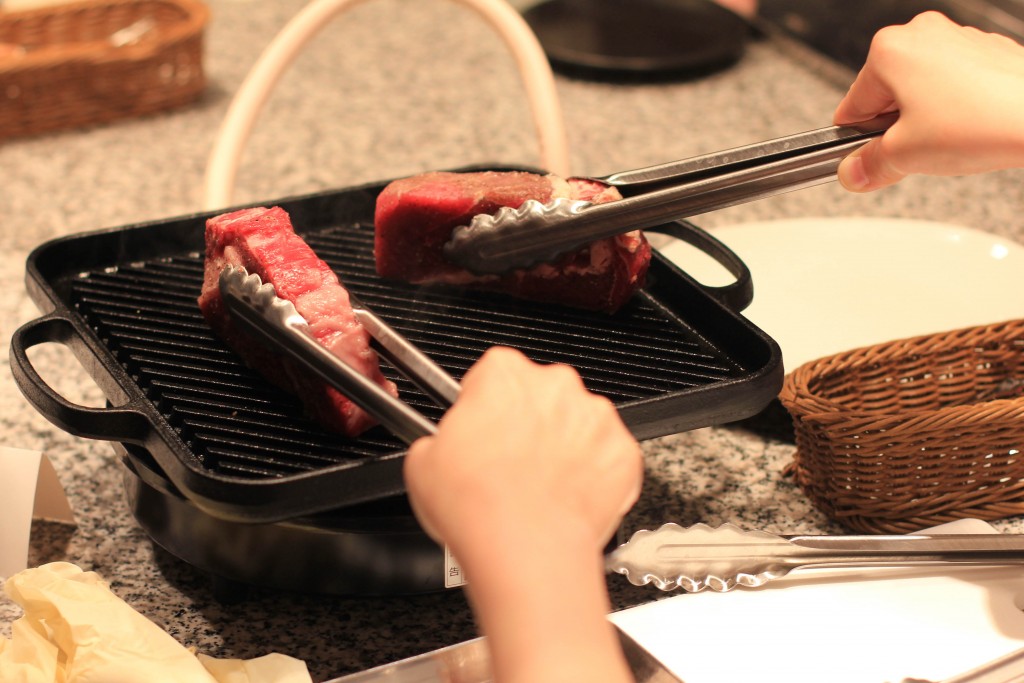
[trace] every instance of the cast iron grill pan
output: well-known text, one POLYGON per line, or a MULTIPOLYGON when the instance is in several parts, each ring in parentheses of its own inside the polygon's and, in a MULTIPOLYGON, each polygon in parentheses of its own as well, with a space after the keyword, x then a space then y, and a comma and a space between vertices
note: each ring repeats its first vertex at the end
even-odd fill
MULTIPOLYGON (((325 431, 305 416, 298 400, 275 388, 237 358, 208 328, 195 303, 203 280, 203 232, 206 214, 62 238, 38 247, 29 258, 27 284, 36 304, 55 311, 18 329, 12 342, 12 369, 23 392, 46 417, 74 435, 145 446, 175 486, 207 512, 228 519, 258 522, 282 520, 400 494, 403 444, 379 426, 353 440, 325 431), (31 366, 24 351, 48 340, 68 344, 108 396, 113 407, 97 410, 72 404, 49 388, 31 366)), ((270 202, 288 210, 298 231, 356 295, 458 379, 490 345, 515 346, 536 361, 571 363, 590 389, 611 398, 637 438, 644 439, 749 417, 775 398, 783 377, 778 345, 730 308, 656 252, 647 288, 615 316, 516 300, 499 294, 412 286, 376 277, 373 255, 373 206, 382 184, 270 202)), ((385 363, 384 373, 398 385, 401 397, 433 420, 443 411, 385 363)))

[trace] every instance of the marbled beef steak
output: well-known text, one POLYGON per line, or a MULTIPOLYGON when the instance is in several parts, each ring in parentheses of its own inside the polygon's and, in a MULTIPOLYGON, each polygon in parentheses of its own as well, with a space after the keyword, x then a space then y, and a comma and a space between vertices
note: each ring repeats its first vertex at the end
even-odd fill
POLYGON ((549 263, 500 275, 478 276, 445 260, 442 249, 455 227, 468 224, 473 215, 495 212, 502 207, 517 208, 530 198, 544 203, 563 197, 602 203, 622 198, 616 189, 594 181, 517 171, 509 172, 433 172, 393 181, 378 196, 375 214, 375 255, 377 271, 381 276, 419 284, 439 284, 481 287, 524 298, 593 310, 615 312, 643 285, 651 255, 650 245, 639 230, 600 240, 549 263))
POLYGON ((294 231, 289 216, 283 209, 258 207, 240 210, 210 218, 206 224, 206 251, 204 281, 199 301, 201 311, 213 330, 249 365, 279 387, 299 397, 310 415, 326 428, 354 437, 374 424, 375 420, 344 396, 294 361, 275 353, 262 343, 238 328, 224 304, 219 287, 219 276, 227 264, 243 267, 273 285, 278 296, 291 302, 308 323, 313 336, 326 348, 397 397, 396 386, 381 374, 378 356, 369 346, 370 337, 352 311, 348 293, 335 274, 294 231))

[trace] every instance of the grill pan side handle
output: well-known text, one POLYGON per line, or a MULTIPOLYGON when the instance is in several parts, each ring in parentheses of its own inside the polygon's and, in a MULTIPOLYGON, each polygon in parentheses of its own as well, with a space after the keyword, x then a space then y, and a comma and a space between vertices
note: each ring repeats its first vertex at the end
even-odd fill
POLYGON ((132 401, 108 371, 98 375, 104 368, 94 361, 84 362, 88 348, 70 320, 56 315, 49 315, 24 324, 13 333, 9 355, 12 375, 22 394, 43 416, 62 429, 76 436, 93 439, 144 444, 153 427, 141 410, 134 406, 141 398, 132 401), (72 403, 49 386, 36 370, 27 354, 30 347, 49 342, 62 343, 72 351, 115 406, 111 408, 93 408, 72 403))
POLYGON ((709 233, 686 220, 679 220, 645 230, 649 232, 656 232, 668 235, 691 245, 713 258, 736 278, 734 282, 721 286, 710 286, 698 283, 710 296, 736 313, 743 311, 753 300, 753 284, 750 270, 740 257, 727 246, 709 233))

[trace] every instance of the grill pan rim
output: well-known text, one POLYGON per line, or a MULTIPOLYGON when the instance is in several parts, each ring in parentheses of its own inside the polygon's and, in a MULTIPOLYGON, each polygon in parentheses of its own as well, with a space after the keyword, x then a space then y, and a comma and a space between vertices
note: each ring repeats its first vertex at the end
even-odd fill
MULTIPOLYGON (((204 219, 233 209, 229 208, 70 235, 46 242, 30 252, 26 270, 26 286, 31 297, 45 314, 16 332, 11 351, 17 382, 24 395, 51 421, 77 436, 140 445, 153 455, 174 485, 206 512, 230 520, 262 522, 284 520, 403 493, 401 472, 404 450, 359 462, 296 473, 283 478, 241 479, 203 468, 190 450, 70 302, 69 283, 77 273, 109 263, 109 267, 171 256, 165 248, 169 233, 200 246, 204 219), (67 343, 106 394, 121 397, 114 409, 138 415, 150 426, 140 434, 137 424, 131 434, 89 433, 79 428, 68 429, 68 415, 81 408, 48 395, 24 356, 26 340, 67 343), (40 331, 44 321, 60 320, 70 327, 54 339, 40 331), (331 488, 330 503, 294 493, 311 488, 331 488)), ((776 397, 783 380, 781 353, 775 341, 654 250, 651 271, 657 276, 648 289, 661 297, 686 297, 687 313, 699 305, 727 328, 712 345, 737 342, 754 356, 741 376, 674 392, 670 395, 620 402, 616 406, 639 440, 742 419, 760 411, 776 397)), ((243 205, 281 205, 294 215, 297 227, 309 222, 302 216, 319 213, 317 224, 346 223, 347 206, 357 199, 372 202, 387 180, 353 187, 243 205)), ((485 165, 454 169, 459 171, 536 169, 485 165)))

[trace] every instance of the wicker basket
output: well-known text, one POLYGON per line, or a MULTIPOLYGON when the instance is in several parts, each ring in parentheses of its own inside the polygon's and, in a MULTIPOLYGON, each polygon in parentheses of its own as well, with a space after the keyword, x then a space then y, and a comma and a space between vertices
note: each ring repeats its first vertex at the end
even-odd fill
POLYGON ((793 418, 797 450, 788 471, 816 506, 840 524, 863 533, 904 533, 962 518, 995 519, 1024 514, 1024 342, 1024 322, 1019 320, 902 340, 850 351, 804 364, 787 376, 779 398, 793 418))
POLYGON ((202 62, 203 31, 209 15, 206 6, 197 0, 105 0, 68 3, 31 10, 0 12, 0 139, 92 125, 164 110, 196 100, 206 85, 202 62))

